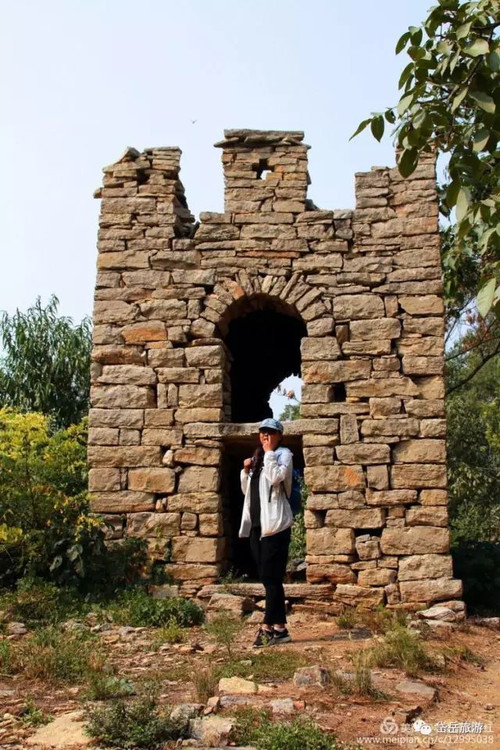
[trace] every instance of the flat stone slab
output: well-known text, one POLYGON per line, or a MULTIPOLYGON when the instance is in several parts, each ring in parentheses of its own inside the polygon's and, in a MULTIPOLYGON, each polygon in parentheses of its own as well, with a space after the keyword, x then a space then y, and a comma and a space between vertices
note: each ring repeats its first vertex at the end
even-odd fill
MULTIPOLYGON (((237 583, 233 584, 216 584, 203 586, 197 594, 198 598, 209 599, 215 595, 223 593, 236 595, 246 597, 253 597, 264 598, 265 594, 265 590, 262 584, 258 583, 237 583)), ((323 599, 327 600, 332 598, 334 587, 330 584, 297 584, 284 584, 285 597, 291 599, 323 599)))
POLYGON ((65 750, 70 747, 86 747, 94 741, 84 732, 83 716, 81 711, 73 711, 59 716, 53 721, 37 730, 34 734, 25 740, 27 746, 37 745, 43 748, 53 748, 65 750))
POLYGON ((434 701, 437 697, 437 690, 423 682, 419 681, 406 680, 399 683, 394 688, 399 692, 406 695, 415 695, 430 701, 434 701))

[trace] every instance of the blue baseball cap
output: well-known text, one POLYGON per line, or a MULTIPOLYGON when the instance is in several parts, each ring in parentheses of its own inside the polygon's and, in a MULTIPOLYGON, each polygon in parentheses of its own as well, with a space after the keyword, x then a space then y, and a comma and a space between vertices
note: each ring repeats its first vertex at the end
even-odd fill
POLYGON ((284 429, 283 424, 279 421, 273 418, 267 418, 260 423, 259 427, 259 431, 269 429, 277 431, 283 433, 284 429))

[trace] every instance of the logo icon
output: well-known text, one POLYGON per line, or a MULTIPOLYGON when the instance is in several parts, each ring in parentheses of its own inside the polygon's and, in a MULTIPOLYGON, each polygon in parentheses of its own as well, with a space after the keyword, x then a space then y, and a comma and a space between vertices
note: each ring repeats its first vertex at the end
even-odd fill
POLYGON ((417 719, 413 724, 413 729, 419 732, 424 735, 430 735, 432 732, 432 727, 421 719, 417 719))
POLYGON ((388 716, 383 719, 381 723, 379 728, 381 733, 385 735, 391 734, 396 734, 399 728, 397 723, 392 716, 388 716))

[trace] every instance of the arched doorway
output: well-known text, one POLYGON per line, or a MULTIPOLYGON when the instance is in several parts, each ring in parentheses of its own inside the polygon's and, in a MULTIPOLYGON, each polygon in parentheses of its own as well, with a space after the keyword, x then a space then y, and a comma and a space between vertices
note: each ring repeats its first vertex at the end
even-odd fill
MULTIPOLYGON (((262 293, 241 298, 228 307, 219 324, 219 332, 226 345, 228 355, 225 388, 227 402, 225 410, 229 421, 241 425, 242 429, 237 429, 225 438, 222 468, 222 493, 225 535, 228 541, 226 567, 251 578, 255 576, 247 540, 240 540, 238 536, 243 500, 240 484, 240 473, 243 460, 251 456, 257 445, 255 435, 250 436, 244 424, 258 422, 273 414, 268 402, 273 391, 288 375, 301 375, 301 339, 307 335, 306 326, 295 308, 279 299, 262 293)), ((284 444, 293 451, 295 467, 302 471, 304 464, 301 436, 288 434, 285 426, 284 444)))

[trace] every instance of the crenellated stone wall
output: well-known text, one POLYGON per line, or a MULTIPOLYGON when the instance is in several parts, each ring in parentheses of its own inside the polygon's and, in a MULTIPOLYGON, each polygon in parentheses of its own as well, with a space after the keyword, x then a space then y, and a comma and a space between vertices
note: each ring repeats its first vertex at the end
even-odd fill
POLYGON ((300 370, 304 382, 300 420, 287 425, 287 437, 302 448, 309 494, 306 513, 308 583, 327 585, 332 602, 373 606, 381 603, 409 609, 461 596, 461 583, 453 578, 447 522, 443 344, 443 307, 434 162, 425 159, 410 178, 403 181, 396 169, 380 168, 356 176, 356 210, 320 211, 308 198, 307 149, 301 132, 229 130, 221 144, 225 183, 225 213, 201 213, 199 226, 188 209, 179 175, 180 149, 154 148, 140 153, 132 149, 104 171, 99 236, 98 268, 95 299, 89 458, 93 508, 111 523, 115 539, 126 535, 146 537, 153 559, 169 559, 168 570, 188 594, 215 580, 232 559, 234 530, 228 520, 234 499, 225 488, 224 462, 233 445, 250 446, 258 420, 266 416, 261 397, 280 382, 279 364, 300 370), (251 370, 259 352, 259 340, 239 342, 239 322, 260 319, 265 328, 276 319, 290 338, 290 363, 282 334, 276 338, 276 361, 273 365, 273 340, 261 370, 251 370), (247 404, 253 423, 234 423, 235 394, 247 404), (248 346, 254 354, 238 366, 248 346))

